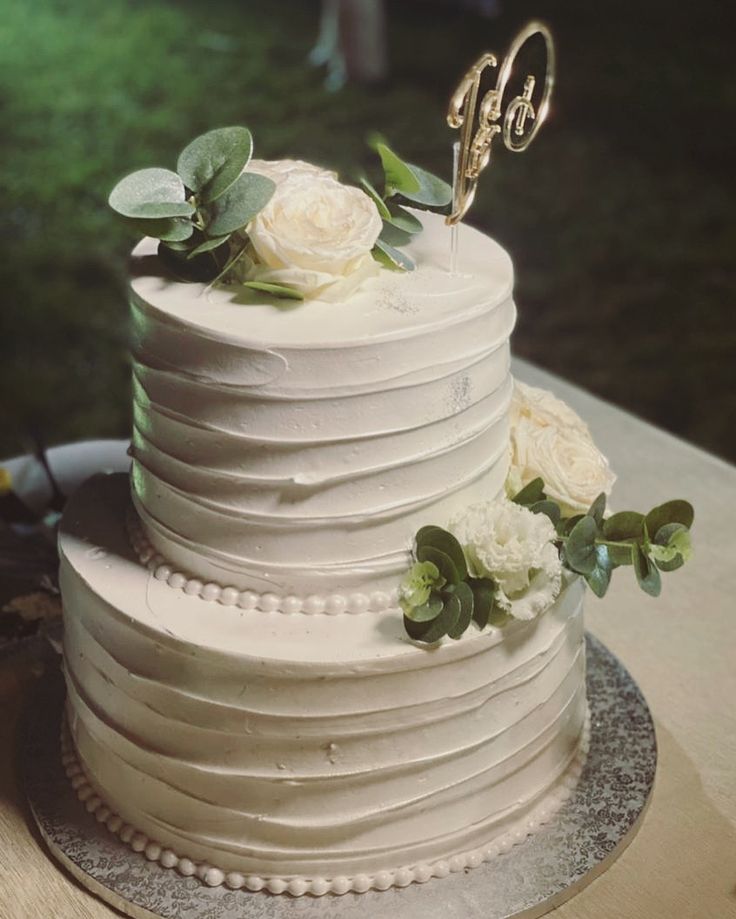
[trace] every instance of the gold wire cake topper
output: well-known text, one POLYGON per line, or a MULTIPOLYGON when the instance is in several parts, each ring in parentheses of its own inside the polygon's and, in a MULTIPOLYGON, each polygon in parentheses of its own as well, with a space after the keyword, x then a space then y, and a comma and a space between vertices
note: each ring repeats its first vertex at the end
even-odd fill
POLYGON ((497 134, 502 134, 504 145, 512 152, 523 152, 535 137, 547 115, 555 77, 554 43, 548 27, 540 21, 530 21, 514 38, 500 67, 495 87, 485 92, 480 101, 481 81, 486 69, 498 67, 498 60, 493 53, 484 53, 462 79, 451 99, 447 117, 449 126, 460 130, 459 150, 455 164, 452 213, 447 217, 447 223, 453 225, 461 221, 473 202, 480 174, 490 162, 492 143, 497 134), (538 80, 531 73, 526 76, 523 92, 512 100, 503 112, 503 97, 517 56, 523 45, 537 34, 543 38, 546 48, 546 66, 541 98, 536 108, 533 99, 538 80))

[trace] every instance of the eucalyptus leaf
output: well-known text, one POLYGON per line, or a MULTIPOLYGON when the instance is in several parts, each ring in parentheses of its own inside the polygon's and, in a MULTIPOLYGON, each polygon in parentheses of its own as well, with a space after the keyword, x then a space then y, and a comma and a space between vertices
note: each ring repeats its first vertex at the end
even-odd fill
POLYGON ((415 536, 415 545, 418 547, 425 544, 431 544, 435 536, 441 538, 447 531, 441 527, 436 525, 425 525, 418 530, 415 536))
POLYGON ((474 598, 473 619, 481 630, 488 625, 494 602, 495 585, 491 579, 483 578, 474 578, 470 580, 469 585, 473 593, 474 598))
POLYGON ((448 206, 452 200, 452 188, 447 182, 420 167, 413 164, 406 163, 419 184, 419 189, 415 191, 400 190, 400 194, 405 198, 415 203, 431 208, 438 208, 448 206))
POLYGON ((203 253, 214 250, 224 244, 228 239, 230 235, 226 235, 217 237, 204 240, 204 241, 191 250, 189 252, 187 257, 191 259, 203 253))
POLYGON ((200 203, 209 203, 217 199, 233 185, 251 158, 253 145, 250 131, 243 127, 227 127, 210 131, 196 138, 183 150, 178 159, 177 170, 187 187, 196 193, 200 203))
POLYGON ((645 517, 643 524, 643 538, 641 543, 646 555, 650 542, 650 537, 649 530, 645 517))
POLYGON ((369 196, 373 200, 382 219, 387 220, 391 220, 392 214, 380 194, 364 175, 359 180, 363 189, 369 196))
POLYGON ((272 180, 259 174, 246 172, 241 174, 227 191, 211 203, 207 209, 209 219, 207 229, 208 236, 220 236, 229 234, 243 227, 262 210, 274 193, 276 186, 272 180))
MULTIPOLYGON (((425 641, 424 636, 435 624, 437 620, 424 621, 420 622, 415 622, 408 618, 404 613, 403 620, 404 628, 409 637, 417 641, 425 641)), ((430 638, 430 641, 435 641, 435 638, 430 638)), ((443 632, 439 637, 442 637, 443 632)))
POLYGON ((174 241, 170 240, 166 241, 166 247, 176 252, 184 253, 188 253, 191 249, 193 245, 193 239, 191 237, 186 240, 180 241, 174 241))
POLYGON ((647 553, 650 559, 656 563, 663 562, 668 563, 680 555, 676 547, 664 544, 650 543, 647 553))
POLYGON ((284 299, 289 299, 297 301, 304 301, 304 294, 295 287, 267 282, 253 281, 241 282, 242 286, 266 293, 284 299))
POLYGON ((692 551, 690 533, 688 528, 679 523, 672 523, 663 525, 657 532, 653 542, 649 548, 649 555, 661 571, 669 572, 678 569, 690 558, 692 551))
POLYGON ((587 575, 592 572, 596 564, 596 548, 595 541, 598 530, 595 520, 586 515, 575 525, 570 534, 565 545, 565 556, 571 568, 582 574, 587 575))
POLYGON ((547 499, 544 490, 544 483, 542 478, 538 477, 530 482, 512 498, 512 502, 523 506, 528 506, 547 499))
POLYGON ((602 526, 606 507, 606 494, 601 492, 595 500, 588 511, 588 515, 592 517, 596 522, 599 528, 602 526))
POLYGON ((658 570, 644 552, 642 548, 638 543, 634 543, 631 550, 632 554, 632 560, 637 580, 641 589, 651 596, 655 597, 659 596, 661 589, 661 578, 658 570))
POLYGON ((474 604, 474 594, 470 587, 466 582, 462 581, 457 585, 452 599, 457 600, 460 606, 459 614, 457 620, 447 633, 450 638, 455 640, 459 639, 469 626, 473 616, 474 604))
POLYGON ((440 625, 443 630, 443 634, 449 635, 454 634, 456 629, 460 623, 462 615, 462 602, 460 598, 457 594, 452 594, 446 601, 442 612, 436 621, 440 625))
POLYGON ((656 534, 665 524, 678 523, 689 529, 693 525, 694 513, 692 505, 685 500, 675 499, 653 508, 646 516, 646 523, 650 533, 656 534))
POLYGON ((614 541, 633 540, 643 540, 644 517, 641 513, 630 511, 622 511, 616 513, 604 520, 602 530, 606 539, 614 541))
POLYGON ((383 219, 383 228, 377 240, 392 247, 398 247, 403 246, 411 241, 412 235, 408 232, 395 226, 389 222, 383 219))
POLYGON ((397 261, 376 245, 375 244, 371 252, 371 256, 378 264, 387 269, 393 271, 406 270, 397 261))
POLYGON ((399 205, 393 204, 392 205, 388 216, 381 215, 394 226, 412 235, 415 235, 423 231, 423 223, 414 214, 399 205))
POLYGON ((674 522, 666 524, 659 528, 656 532, 653 539, 653 543, 661 547, 670 547, 675 548, 678 543, 689 548, 690 542, 688 528, 683 524, 674 522))
POLYGON ((560 522, 561 516, 561 512, 558 504, 553 501, 547 500, 541 500, 529 506, 529 508, 533 513, 547 516, 555 527, 560 522))
POLYGON ((585 515, 581 514, 577 514, 567 518, 563 518, 558 524, 556 528, 559 535, 564 537, 569 535, 572 530, 585 515))
POLYGON ((427 622, 432 621, 439 615, 443 608, 444 604, 442 598, 434 594, 422 605, 404 610, 404 615, 414 622, 427 622))
POLYGON ((659 559, 653 556, 654 563, 659 570, 666 573, 676 570, 683 566, 685 564, 685 560, 682 555, 678 554, 668 560, 659 559))
POLYGON ((668 537, 668 548, 672 549, 676 549, 685 561, 689 560, 692 554, 692 548, 690 530, 684 527, 676 530, 668 537))
POLYGON ((398 269, 408 271, 414 270, 415 264, 411 258, 394 247, 384 242, 379 238, 375 244, 371 254, 378 261, 386 267, 393 270, 398 269))
POLYGON ((607 545, 607 549, 612 566, 616 567, 630 565, 632 564, 631 544, 627 543, 622 545, 607 545))
POLYGON ((440 527, 434 526, 423 527, 417 532, 415 540, 417 551, 423 547, 431 547, 439 550, 449 557, 458 572, 459 580, 464 580, 468 573, 465 555, 461 545, 454 535, 440 527))
POLYGON ((461 575, 453 561, 444 551, 429 545, 421 545, 416 552, 416 557, 418 561, 423 562, 428 561, 433 563, 438 569, 440 574, 449 585, 457 585, 461 579, 461 575))
POLYGON ((585 577, 588 584, 594 594, 600 598, 604 596, 608 589, 610 583, 613 566, 606 546, 598 545, 595 550, 596 558, 594 568, 585 577))
POLYGON ((126 224, 137 233, 158 239, 165 242, 178 243, 186 241, 193 235, 194 227, 190 219, 177 217, 172 218, 148 219, 125 218, 126 224))
POLYGON ((186 192, 181 178, 174 172, 161 168, 148 168, 133 173, 125 177, 114 187, 107 200, 111 208, 123 216, 131 218, 156 219, 192 216, 195 209, 185 198, 186 192))
POLYGON ((384 143, 378 142, 373 146, 381 159, 385 177, 385 193, 388 198, 400 192, 406 197, 410 194, 419 193, 421 188, 419 180, 408 165, 384 143))
POLYGON ((385 197, 391 197, 398 193, 406 199, 429 208, 444 207, 452 201, 452 188, 445 181, 415 165, 404 161, 381 140, 377 139, 372 145, 381 158, 385 176, 385 197))
POLYGON ((449 601, 445 603, 439 615, 434 620, 417 623, 404 616, 404 625, 408 634, 416 640, 431 644, 438 641, 447 634, 449 629, 455 626, 460 613, 460 604, 456 597, 449 598, 455 601, 449 609, 449 601))

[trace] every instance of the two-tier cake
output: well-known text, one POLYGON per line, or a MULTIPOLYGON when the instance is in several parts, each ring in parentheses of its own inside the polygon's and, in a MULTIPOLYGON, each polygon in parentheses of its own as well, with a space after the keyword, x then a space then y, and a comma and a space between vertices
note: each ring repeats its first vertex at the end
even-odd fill
MULTIPOLYGON (((477 865, 522 839, 552 814, 574 783, 584 758, 586 710, 581 578, 568 578, 554 601, 532 618, 509 616, 431 643, 412 640, 403 628, 414 536, 423 526, 444 527, 469 507, 503 497, 510 456, 509 338, 515 320, 510 259, 494 240, 464 227, 458 267, 450 272, 450 230, 439 215, 422 214, 423 229, 406 248, 417 268, 404 274, 381 268, 342 299, 279 300, 257 289, 172 281, 149 239, 135 249, 132 266, 134 421, 131 475, 93 478, 69 503, 61 537, 69 772, 90 811, 147 857, 213 884, 299 894, 386 889, 477 865)), ((425 568, 439 585, 447 580, 425 559, 425 568)))

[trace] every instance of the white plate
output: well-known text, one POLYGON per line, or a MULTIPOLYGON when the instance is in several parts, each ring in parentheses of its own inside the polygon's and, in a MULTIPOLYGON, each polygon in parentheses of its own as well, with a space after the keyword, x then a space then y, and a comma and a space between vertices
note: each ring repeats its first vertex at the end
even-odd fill
MULTIPOLYGON (((128 454, 129 440, 89 440, 52 447, 47 450, 48 463, 61 490, 67 497, 88 478, 96 473, 127 472, 131 466, 128 454)), ((47 475, 40 462, 34 456, 26 455, 0 462, 11 473, 14 490, 31 508, 40 510, 49 502, 52 493, 47 475)))

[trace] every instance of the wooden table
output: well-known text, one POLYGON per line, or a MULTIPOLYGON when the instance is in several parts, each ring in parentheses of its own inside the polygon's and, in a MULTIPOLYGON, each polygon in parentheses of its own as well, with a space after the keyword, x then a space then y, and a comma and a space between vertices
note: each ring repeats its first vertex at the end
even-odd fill
MULTIPOLYGON (((616 508, 645 509, 671 497, 687 497, 696 507, 695 557, 685 568, 665 578, 662 598, 654 602, 638 589, 629 570, 618 572, 612 589, 602 602, 591 596, 586 609, 587 627, 624 661, 643 690, 654 716, 661 753, 654 797, 639 834, 617 862, 585 890, 552 914, 558 919, 718 919, 736 916, 736 524, 736 469, 723 462, 519 360, 515 373, 527 382, 549 388, 579 411, 620 476, 613 498, 616 508)), ((118 914, 79 887, 51 861, 39 843, 21 793, 14 754, 16 732, 25 695, 39 671, 32 658, 22 655, 0 664, 0 876, 0 919, 100 919, 118 914)))

